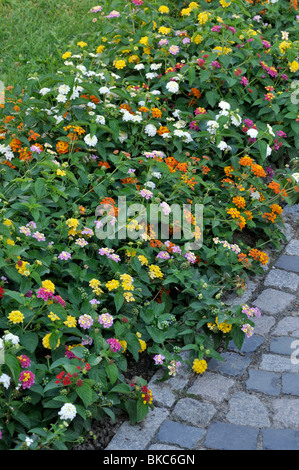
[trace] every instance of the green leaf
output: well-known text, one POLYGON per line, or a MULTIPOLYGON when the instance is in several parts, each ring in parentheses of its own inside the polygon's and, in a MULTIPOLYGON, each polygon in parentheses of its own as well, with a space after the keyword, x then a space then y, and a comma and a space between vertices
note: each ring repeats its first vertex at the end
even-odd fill
POLYGON ((17 385, 19 381, 19 378, 21 370, 19 361, 17 359, 14 355, 7 353, 5 353, 4 357, 5 363, 10 370, 14 380, 15 384, 17 385))
POLYGON ((88 384, 83 381, 83 384, 79 387, 76 388, 76 392, 83 402, 86 408, 91 404, 92 398, 92 389, 88 384))
POLYGON ((118 375, 118 370, 117 366, 113 363, 111 364, 107 364, 106 368, 105 369, 106 372, 112 385, 117 381, 118 375))
POLYGON ((138 400, 137 403, 137 422, 139 422, 141 421, 147 416, 149 409, 147 404, 142 404, 144 403, 140 400, 138 400))
POLYGON ((47 191, 46 186, 45 179, 41 178, 38 178, 35 183, 34 186, 34 190, 36 195, 39 200, 45 195, 47 191))
POLYGON ((125 384, 118 384, 110 390, 111 394, 113 392, 126 394, 131 392, 131 387, 129 385, 125 384))
POLYGON ((262 140, 261 139, 258 143, 259 148, 261 157, 263 161, 267 158, 267 142, 262 140))
POLYGON ((164 342, 166 338, 166 336, 164 332, 155 327, 151 326, 147 326, 146 328, 147 330, 154 342, 160 344, 164 342))
POLYGON ((36 333, 32 332, 28 332, 26 333, 22 333, 20 336, 21 343, 28 352, 33 353, 35 350, 38 344, 38 336, 36 333))
POLYGON ((25 413, 21 412, 19 409, 14 411, 13 410, 12 414, 15 420, 19 422, 27 429, 31 428, 31 424, 30 420, 25 413))
POLYGON ((20 293, 8 290, 5 289, 5 295, 6 295, 15 300, 19 303, 23 305, 25 301, 25 299, 20 293))
POLYGON ((110 417, 113 423, 115 422, 115 414, 110 408, 104 407, 103 407, 103 411, 110 417))
POLYGON ((119 292, 117 292, 114 297, 114 302, 117 313, 118 312, 122 306, 124 302, 124 298, 123 293, 119 292))

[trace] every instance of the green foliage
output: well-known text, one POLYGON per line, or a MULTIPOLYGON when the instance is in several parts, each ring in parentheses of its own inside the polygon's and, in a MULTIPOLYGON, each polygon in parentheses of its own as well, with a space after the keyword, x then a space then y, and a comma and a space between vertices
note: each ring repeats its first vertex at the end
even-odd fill
MULTIPOLYGON (((5 363, 0 365, 0 449, 70 449, 90 427, 92 421, 108 416, 113 420, 120 409, 127 412, 132 425, 143 420, 155 399, 142 376, 129 383, 128 364, 146 354, 165 369, 162 381, 177 373, 183 360, 197 373, 204 373, 209 358, 221 359, 218 348, 232 340, 240 349, 246 335, 251 336, 258 310, 245 305, 231 307, 224 302, 224 294, 232 291, 242 294, 248 274, 261 274, 268 261, 267 247, 279 248, 283 227, 282 206, 298 201, 297 139, 298 129, 292 84, 296 76, 296 16, 285 0, 266 6, 262 24, 255 18, 261 7, 238 0, 230 5, 201 1, 189 8, 182 2, 167 2, 169 13, 160 9, 161 2, 145 2, 133 11, 131 2, 103 2, 103 13, 89 14, 84 1, 80 6, 98 33, 80 37, 85 22, 70 43, 59 42, 59 59, 52 61, 46 73, 33 76, 24 87, 7 88, 0 116, 0 196, 2 205, 0 215, 0 347, 4 349, 5 363), (291 35, 287 45, 279 36, 282 27, 291 35), (120 15, 106 18, 115 9, 120 15)), ((74 10, 61 1, 63 12, 76 15, 74 10)), ((11 10, 17 3, 5 1, 1 8, 11 10)))

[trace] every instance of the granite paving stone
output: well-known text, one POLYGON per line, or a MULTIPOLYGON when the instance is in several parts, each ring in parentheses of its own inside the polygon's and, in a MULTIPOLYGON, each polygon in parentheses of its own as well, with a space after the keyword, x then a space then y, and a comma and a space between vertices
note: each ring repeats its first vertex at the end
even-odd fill
POLYGON ((283 356, 276 354, 262 354, 262 360, 260 365, 260 369, 275 372, 286 372, 299 373, 299 365, 291 361, 291 357, 283 356))
MULTIPOLYGON (((263 337, 255 334, 249 338, 245 337, 244 341, 241 348, 240 352, 246 354, 251 354, 256 351, 257 348, 263 343, 264 339, 263 337)), ((232 350, 238 352, 239 350, 233 342, 230 342, 227 349, 232 350)))
POLYGON ((225 377, 219 374, 207 371, 203 376, 197 377, 195 381, 191 387, 187 390, 187 394, 191 394, 216 403, 220 403, 228 397, 231 390, 235 386, 235 382, 232 378, 225 377))
POLYGON ((280 320, 275 328, 273 332, 273 335, 278 336, 289 336, 297 338, 299 338, 299 312, 293 314, 296 316, 287 316, 280 320))
POLYGON ((226 352, 222 354, 224 361, 220 361, 215 359, 208 360, 208 369, 220 372, 225 375, 234 376, 238 376, 242 375, 250 364, 251 360, 249 357, 240 355, 240 354, 232 352, 226 352))
POLYGON ((194 449, 200 440, 205 436, 206 432, 204 429, 199 428, 190 426, 166 419, 162 424, 156 437, 156 442, 164 442, 170 444, 176 444, 187 449, 194 449))
POLYGON ((299 256, 299 239, 294 239, 289 242, 290 243, 286 246, 285 253, 288 255, 299 256))
POLYGON ((212 404, 208 403, 202 403, 197 400, 190 398, 183 398, 177 402, 173 411, 170 416, 171 419, 183 421, 195 426, 204 426, 210 422, 216 412, 216 408, 212 404))
POLYGON ((259 429, 251 426, 241 426, 228 423, 218 422, 212 422, 208 431, 205 442, 205 447, 218 450, 256 450, 258 434, 259 434, 259 429))
POLYGON ((282 392, 285 394, 289 394, 299 396, 299 375, 297 374, 296 374, 287 373, 282 375, 282 392))
POLYGON ((269 412, 266 407, 260 399, 256 396, 248 393, 242 392, 236 392, 229 401, 229 411, 226 416, 226 419, 230 422, 234 424, 241 425, 247 425, 255 427, 266 427, 270 426, 269 412))
POLYGON ((276 374, 271 372, 253 369, 249 369, 249 377, 246 383, 246 388, 249 390, 255 390, 271 396, 276 396, 280 395, 281 389, 279 382, 280 378, 280 374, 276 374))
POLYGON ((108 445, 106 449, 109 450, 144 450, 153 438, 156 433, 163 422, 165 421, 169 414, 168 410, 161 408, 155 408, 154 410, 150 410, 147 418, 140 423, 133 426, 127 421, 122 424, 113 438, 108 445))
POLYGON ((273 420, 275 427, 281 427, 290 428, 298 430, 299 428, 299 398, 278 398, 273 400, 272 404, 274 413, 273 420))
POLYGON ((294 350, 296 346, 299 347, 299 339, 298 341, 291 337, 282 336, 280 337, 276 337, 271 341, 270 348, 270 352, 279 354, 291 356, 291 355, 294 350))
POLYGON ((263 284, 267 287, 272 287, 278 289, 286 289, 291 291, 295 293, 298 291, 299 283, 299 277, 297 274, 279 269, 272 269, 267 276, 263 284))
POLYGON ((291 429, 262 429, 263 449, 266 450, 299 450, 299 432, 295 430, 291 429))
POLYGON ((181 391, 187 385, 188 381, 188 376, 176 376, 171 378, 165 382, 157 382, 157 380, 161 379, 164 373, 162 369, 158 370, 149 383, 148 388, 152 390, 153 396, 154 405, 169 408, 173 406, 177 399, 176 391, 181 391))
POLYGON ((254 318, 255 327, 254 328, 254 334, 257 335, 264 336, 268 335, 269 332, 275 323, 275 321, 276 321, 274 317, 269 315, 264 315, 264 311, 261 317, 254 318))
POLYGON ((266 313, 276 315, 286 310, 286 308, 290 306, 293 301, 295 300, 295 296, 291 294, 274 289, 270 288, 263 291, 253 303, 253 305, 258 307, 261 311, 266 313))
POLYGON ((275 264, 275 268, 276 267, 297 273, 299 273, 299 256, 294 256, 286 255, 282 254, 278 259, 275 264))

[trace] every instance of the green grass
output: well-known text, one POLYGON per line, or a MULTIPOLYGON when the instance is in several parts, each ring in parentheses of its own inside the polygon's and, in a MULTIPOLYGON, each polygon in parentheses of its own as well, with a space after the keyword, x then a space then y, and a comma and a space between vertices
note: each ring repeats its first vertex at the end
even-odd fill
POLYGON ((38 74, 55 72, 62 62, 61 55, 68 50, 68 46, 81 40, 86 40, 91 31, 95 33, 98 28, 97 23, 92 23, 92 15, 87 12, 96 4, 96 0, 0 0, 0 43, 1 47, 0 58, 0 78, 6 86, 19 84, 24 85, 28 77, 38 74))

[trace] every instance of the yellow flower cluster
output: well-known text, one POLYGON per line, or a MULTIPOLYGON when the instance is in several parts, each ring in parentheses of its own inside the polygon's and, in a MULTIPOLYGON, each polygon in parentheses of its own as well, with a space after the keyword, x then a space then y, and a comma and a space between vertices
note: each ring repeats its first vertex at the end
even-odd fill
POLYGON ((124 292, 123 294, 126 301, 129 302, 134 302, 135 300, 135 299, 132 293, 130 292, 124 292))
POLYGON ((30 272, 28 268, 29 267, 29 263, 24 261, 23 260, 21 265, 20 267, 17 263, 15 266, 18 271, 19 274, 26 276, 26 277, 30 275, 30 272))
POLYGON ((52 312, 50 312, 49 316, 48 314, 48 318, 49 318, 53 321, 61 320, 60 319, 57 315, 52 312))
POLYGON ((100 281, 96 279, 92 279, 89 283, 89 286, 93 289, 93 293, 100 296, 103 292, 103 290, 99 287, 101 286, 101 282, 100 281))
POLYGON ((111 279, 113 280, 107 282, 105 285, 106 288, 110 291, 118 288, 120 284, 118 280, 114 279, 111 279))
POLYGON ((163 278, 163 274, 159 266, 155 265, 150 265, 150 269, 149 274, 150 279, 161 278, 159 279, 163 278))
POLYGON ((281 54, 285 54, 286 50, 290 48, 291 47, 291 43, 287 41, 282 41, 279 45, 279 47, 281 54))
POLYGON ((122 281, 122 285, 123 289, 128 291, 132 291, 134 290, 134 286, 132 285, 133 281, 133 279, 130 275, 126 274, 122 274, 120 277, 121 281, 122 281))
POLYGON ((139 351, 140 353, 144 351, 145 349, 146 351, 147 345, 145 341, 141 339, 141 335, 138 331, 136 334, 136 335, 138 338, 140 345, 140 349, 139 351))
POLYGON ((141 265, 146 265, 147 267, 148 263, 148 259, 143 255, 139 255, 138 258, 139 262, 140 260, 141 265))
POLYGON ((24 316, 21 312, 17 310, 18 311, 11 311, 9 315, 8 316, 8 320, 15 324, 22 323, 25 317, 24 316))
POLYGON ((78 220, 74 218, 71 218, 66 221, 66 225, 68 226, 70 230, 68 232, 69 237, 70 235, 72 236, 77 234, 77 229, 79 225, 79 221, 78 220))
POLYGON ((292 63, 288 63, 290 71, 293 72, 297 72, 299 69, 299 64, 295 59, 292 63))
POLYGON ((126 66, 126 62, 122 59, 118 60, 116 60, 113 62, 113 66, 114 65, 116 69, 122 69, 126 66))
POLYGON ((164 35, 168 35, 170 33, 171 29, 167 27, 161 26, 158 30, 159 33, 164 35))
POLYGON ((169 12, 169 8, 166 6, 165 5, 161 5, 158 10, 161 14, 168 14, 169 12))
POLYGON ((67 327, 72 328, 76 327, 77 322, 76 318, 70 315, 67 315, 67 319, 64 323, 67 327))
POLYGON ((193 364, 192 368, 195 373, 200 374, 204 373, 207 368, 207 362, 204 360, 195 359, 193 362, 193 364))
POLYGON ((226 319, 224 322, 220 323, 218 323, 218 316, 216 319, 216 324, 219 330, 223 332, 223 333, 227 333, 231 331, 232 327, 232 324, 228 324, 226 319))
POLYGON ((42 287, 48 291, 49 292, 50 292, 54 293, 55 289, 55 285, 49 280, 46 280, 42 282, 42 287))
POLYGON ((205 12, 201 12, 198 16, 198 21, 201 26, 205 25, 209 20, 209 16, 211 16, 211 13, 209 12, 203 11, 205 12))

